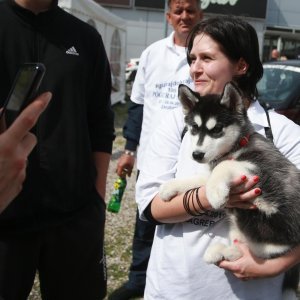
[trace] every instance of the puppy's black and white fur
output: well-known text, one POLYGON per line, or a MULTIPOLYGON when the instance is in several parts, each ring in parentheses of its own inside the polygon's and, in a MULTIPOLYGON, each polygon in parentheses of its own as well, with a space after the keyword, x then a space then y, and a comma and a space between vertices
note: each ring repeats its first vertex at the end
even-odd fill
MULTIPOLYGON (((207 95, 202 97, 184 85, 179 85, 179 98, 182 103, 187 127, 192 140, 191 155, 197 162, 209 164, 212 172, 207 179, 200 176, 184 179, 174 179, 162 185, 160 189, 160 197, 166 202, 176 195, 205 184, 207 197, 212 207, 217 209, 225 206, 229 194, 231 181, 244 174, 248 177, 255 175, 259 175, 259 186, 263 192, 253 201, 258 209, 225 209, 230 219, 230 231, 229 236, 232 242, 235 239, 246 242, 253 253, 257 256, 263 258, 271 258, 282 255, 300 243, 300 171, 286 158, 279 151, 271 142, 261 135, 256 133, 248 117, 241 93, 235 85, 228 83, 224 89, 223 95, 207 95)), ((216 263, 222 259, 234 260, 242 256, 236 246, 227 246, 220 244, 216 244, 208 248, 204 256, 204 260, 209 263, 216 263)), ((297 288, 298 282, 298 268, 293 268, 290 278, 285 280, 285 287, 297 288)))

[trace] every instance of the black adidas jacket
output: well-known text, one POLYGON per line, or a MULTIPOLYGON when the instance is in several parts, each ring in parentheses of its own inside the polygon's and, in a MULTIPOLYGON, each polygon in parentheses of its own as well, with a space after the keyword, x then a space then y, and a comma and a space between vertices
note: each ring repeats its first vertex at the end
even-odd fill
POLYGON ((27 177, 21 193, 0 216, 0 231, 16 228, 39 228, 45 225, 54 224, 78 212, 91 202, 99 200, 94 184, 96 176, 96 171, 92 158, 92 152, 106 152, 111 153, 114 135, 113 122, 113 113, 110 105, 111 77, 109 65, 101 37, 94 28, 62 10, 55 3, 54 8, 46 12, 36 15, 18 6, 12 1, 5 1, 0 3, 0 100, 2 105, 8 94, 19 66, 25 62, 43 62, 46 67, 46 73, 41 87, 40 92, 49 91, 53 92, 53 97, 47 109, 41 117, 34 131, 38 138, 38 145, 30 156, 27 171, 27 177))

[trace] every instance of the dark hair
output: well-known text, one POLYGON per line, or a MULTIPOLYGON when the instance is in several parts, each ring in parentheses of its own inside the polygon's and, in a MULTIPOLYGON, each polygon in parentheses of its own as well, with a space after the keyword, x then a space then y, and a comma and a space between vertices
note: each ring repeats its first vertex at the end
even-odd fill
POLYGON ((238 76, 233 79, 235 81, 246 97, 253 99, 257 96, 256 84, 263 75, 263 69, 259 54, 259 45, 257 35, 255 29, 248 23, 240 18, 231 16, 223 16, 221 17, 213 17, 199 22, 191 31, 188 38, 187 49, 187 59, 189 64, 191 64, 190 52, 193 46, 193 42, 196 36, 200 34, 206 34, 216 42, 218 43, 221 50, 227 57, 230 61, 235 62, 239 61, 242 57, 249 66, 246 74, 238 76))

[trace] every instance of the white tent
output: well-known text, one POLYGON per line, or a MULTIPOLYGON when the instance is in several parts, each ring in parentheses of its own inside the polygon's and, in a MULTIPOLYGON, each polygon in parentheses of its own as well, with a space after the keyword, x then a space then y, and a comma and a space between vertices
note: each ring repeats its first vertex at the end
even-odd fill
POLYGON ((112 91, 111 96, 113 105, 118 102, 123 102, 125 98, 125 78, 126 56, 125 50, 126 48, 126 21, 113 14, 98 4, 91 0, 59 0, 59 6, 68 12, 96 28, 102 37, 110 64, 112 73, 112 91))

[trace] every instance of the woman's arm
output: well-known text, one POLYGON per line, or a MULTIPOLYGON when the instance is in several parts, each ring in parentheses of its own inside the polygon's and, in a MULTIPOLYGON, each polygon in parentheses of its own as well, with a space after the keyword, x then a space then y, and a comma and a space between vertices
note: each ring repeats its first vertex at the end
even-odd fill
POLYGON ((237 242, 236 240, 235 245, 240 249, 243 254, 241 258, 237 260, 232 262, 224 260, 219 263, 219 267, 230 271, 238 278, 242 280, 255 279, 267 277, 272 277, 286 271, 300 262, 300 246, 296 247, 282 256, 276 258, 270 259, 262 259, 254 256, 250 251, 246 244, 237 242))
MULTIPOLYGON (((161 184, 175 178, 178 165, 178 158, 182 152, 185 158, 189 148, 189 143, 185 140, 187 136, 181 141, 181 137, 184 126, 182 111, 175 109, 166 115, 162 122, 151 136, 141 165, 139 178, 136 187, 136 199, 140 213, 143 219, 143 212, 147 207, 147 213, 151 202, 151 215, 157 221, 163 223, 174 223, 186 221, 192 217, 186 210, 183 202, 184 194, 180 194, 172 199, 171 201, 165 202, 158 195, 159 188, 161 184)), ((257 177, 248 178, 244 178, 242 173, 240 178, 236 178, 232 183, 231 194, 227 206, 229 207, 254 208, 251 202, 254 198, 258 196, 257 191, 260 189, 251 189, 257 182, 257 177)), ((198 191, 199 198, 204 209, 211 209, 206 197, 205 187, 201 187, 198 191)), ((191 175, 196 174, 193 166, 194 162, 187 159, 187 167, 191 175)), ((199 210, 199 206, 197 206, 192 213, 199 210)))
MULTIPOLYGON (((177 195, 170 201, 163 201, 157 194, 152 201, 151 206, 151 213, 154 219, 162 223, 172 223, 183 222, 190 219, 192 216, 186 210, 184 203, 184 194, 177 195)), ((252 188, 257 182, 257 176, 254 176, 248 179, 245 176, 241 175, 241 177, 234 180, 231 185, 232 186, 229 198, 226 207, 237 207, 247 209, 257 209, 252 203, 252 199, 253 200, 259 195, 260 189, 256 188, 252 188)), ((195 194, 189 203, 189 209, 191 213, 198 213, 202 210, 203 211, 212 209, 207 199, 206 195, 205 186, 201 186, 198 191, 198 197, 201 203, 202 207, 199 206, 196 200, 196 196, 195 194)))

